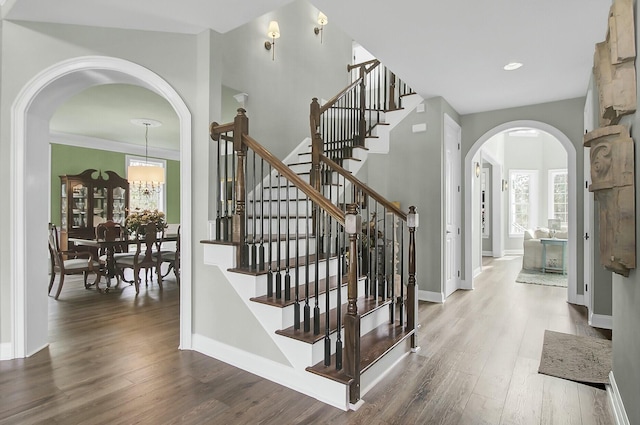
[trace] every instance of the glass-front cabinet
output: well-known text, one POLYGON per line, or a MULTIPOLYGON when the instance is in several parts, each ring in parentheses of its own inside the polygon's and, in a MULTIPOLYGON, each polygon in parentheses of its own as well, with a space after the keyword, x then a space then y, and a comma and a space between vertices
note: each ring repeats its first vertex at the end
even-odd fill
POLYGON ((103 178, 103 173, 93 169, 89 169, 77 175, 66 175, 60 176, 61 182, 61 243, 63 251, 69 249, 69 238, 94 238, 97 224, 108 220, 112 220, 123 225, 127 214, 129 202, 129 182, 112 171, 104 172, 107 178, 103 178))

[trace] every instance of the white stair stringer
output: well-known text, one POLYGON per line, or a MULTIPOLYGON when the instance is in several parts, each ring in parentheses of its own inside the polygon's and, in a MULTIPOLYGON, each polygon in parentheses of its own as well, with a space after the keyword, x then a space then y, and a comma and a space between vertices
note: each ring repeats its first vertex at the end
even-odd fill
MULTIPOLYGON (((324 340, 321 340, 313 345, 276 334, 276 330, 287 328, 293 324, 293 306, 281 308, 251 301, 251 298, 266 294, 266 274, 256 276, 228 271, 234 266, 236 246, 213 244, 204 244, 204 264, 217 266, 245 304, 287 359, 291 366, 276 362, 202 336, 194 335, 194 350, 265 378, 344 410, 349 410, 348 393, 348 386, 308 372, 304 369, 322 360, 324 340)), ((382 320, 379 314, 371 314, 371 319, 363 320, 363 329, 372 329, 382 320)), ((320 294, 319 305, 322 314, 325 305, 324 294, 320 294)), ((347 301, 347 289, 342 287, 342 300, 347 301)), ((335 305, 335 291, 331 291, 332 304, 335 305)), ((361 279, 359 286, 359 293, 365 289, 361 279)), ((332 349, 335 350, 335 339, 333 339, 332 349)), ((228 321, 233 321, 233 317, 226 317, 228 321)), ((330 271, 335 275, 335 270, 330 271)))

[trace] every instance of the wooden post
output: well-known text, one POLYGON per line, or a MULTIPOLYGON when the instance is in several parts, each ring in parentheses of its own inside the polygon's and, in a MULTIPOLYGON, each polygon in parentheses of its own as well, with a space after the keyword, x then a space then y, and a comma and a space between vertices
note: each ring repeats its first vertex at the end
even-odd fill
POLYGON ((243 142, 242 138, 243 134, 248 134, 248 120, 245 109, 239 107, 238 113, 234 119, 233 146, 237 156, 236 183, 235 191, 236 197, 236 209, 233 218, 233 229, 232 242, 237 243, 236 258, 236 266, 241 267, 248 264, 247 252, 245 218, 246 214, 245 185, 245 161, 247 149, 243 142))
POLYGON ((395 100, 396 77, 394 73, 390 73, 389 97, 388 108, 391 111, 397 109, 397 106, 395 100))
MULTIPOLYGON (((413 220, 408 220, 409 236, 409 254, 408 274, 407 297, 407 330, 410 331, 415 330, 416 308, 416 281, 415 274, 416 266, 415 243, 415 234, 416 222, 410 223, 413 220)), ((417 347, 415 331, 411 337, 411 346, 414 350, 417 347)), ((409 216, 413 214, 414 218, 416 214, 415 206, 411 206, 409 209, 409 216)))
POLYGON ((365 146, 366 130, 366 84, 365 80, 366 74, 366 68, 364 65, 360 67, 360 103, 359 108, 360 112, 359 117, 359 146, 365 146))
MULTIPOLYGON (((346 375, 353 379, 350 389, 350 403, 354 404, 358 402, 360 398, 360 317, 357 307, 358 289, 357 282, 358 278, 357 241, 360 226, 354 225, 355 229, 351 229, 346 226, 349 233, 349 258, 348 281, 348 303, 347 312, 344 318, 344 334, 345 338, 344 357, 344 364, 346 375)), ((357 224, 358 204, 349 204, 347 208, 347 216, 344 220, 354 220, 357 224)))

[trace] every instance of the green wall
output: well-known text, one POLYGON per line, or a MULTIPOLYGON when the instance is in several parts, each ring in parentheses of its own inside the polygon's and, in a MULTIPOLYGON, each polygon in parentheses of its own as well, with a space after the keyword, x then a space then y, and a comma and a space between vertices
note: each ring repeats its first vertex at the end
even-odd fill
MULTIPOLYGON (((51 144, 51 221, 60 227, 60 196, 61 186, 59 176, 69 174, 78 174, 87 169, 94 169, 102 171, 112 170, 122 177, 126 176, 124 153, 85 148, 56 144, 51 144)), ((173 160, 166 160, 167 166, 167 181, 166 185, 167 191, 167 209, 166 214, 168 223, 180 223, 180 162, 173 160)))

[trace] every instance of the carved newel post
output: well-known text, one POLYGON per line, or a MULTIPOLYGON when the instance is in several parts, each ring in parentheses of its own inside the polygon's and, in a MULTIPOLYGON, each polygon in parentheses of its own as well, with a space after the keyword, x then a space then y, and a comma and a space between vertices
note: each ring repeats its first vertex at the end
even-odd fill
POLYGON ((409 255, 408 274, 407 297, 407 322, 406 326, 408 331, 414 331, 411 337, 411 346, 414 351, 418 350, 415 331, 416 325, 417 308, 416 281, 416 264, 415 241, 415 230, 419 225, 419 215, 416 211, 415 206, 410 206, 407 216, 407 226, 409 230, 409 255))
POLYGON ((245 188, 245 163, 247 148, 242 139, 243 135, 248 134, 248 119, 243 108, 238 108, 238 113, 234 120, 233 144, 237 157, 237 161, 235 195, 236 202, 232 228, 233 232, 232 238, 233 242, 239 243, 236 256, 237 267, 241 267, 248 264, 248 246, 246 243, 246 230, 245 226, 246 222, 245 217, 246 211, 245 188))
POLYGON ((607 269, 623 276, 629 276, 629 270, 636 267, 635 242, 635 207, 634 184, 634 145, 626 127, 619 125, 614 125, 597 129, 585 135, 584 140, 584 146, 591 148, 590 154, 591 166, 591 184, 588 189, 593 192, 599 208, 600 244, 600 252, 601 264, 607 269))
POLYGON ((348 281, 348 299, 347 312, 344 318, 345 350, 345 356, 344 361, 345 373, 353 380, 350 386, 350 403, 355 404, 360 398, 360 316, 357 309, 358 287, 358 253, 357 242, 358 236, 361 230, 361 217, 359 214, 357 204, 348 204, 347 211, 345 217, 345 230, 349 236, 349 258, 348 281))

